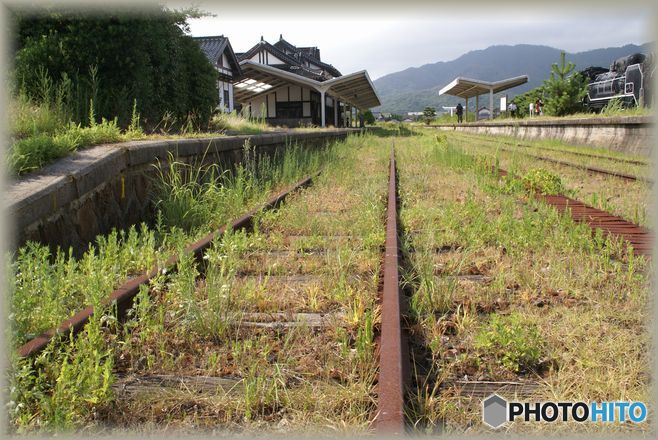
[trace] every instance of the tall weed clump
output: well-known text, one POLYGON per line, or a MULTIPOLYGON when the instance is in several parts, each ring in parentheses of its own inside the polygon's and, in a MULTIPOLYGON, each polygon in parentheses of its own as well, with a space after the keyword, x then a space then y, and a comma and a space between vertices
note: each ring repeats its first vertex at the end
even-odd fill
POLYGON ((170 154, 166 164, 157 164, 158 201, 155 205, 161 214, 164 226, 172 227, 176 226, 186 231, 191 231, 202 227, 206 230, 216 228, 242 213, 246 206, 265 201, 265 195, 272 190, 300 179, 304 176, 318 171, 335 153, 335 145, 314 149, 291 144, 271 155, 258 154, 253 146, 246 141, 243 148, 243 160, 234 167, 222 171, 218 163, 204 164, 208 153, 199 161, 191 164, 180 161, 170 154))
MULTIPOLYGON (((72 83, 66 75, 56 84, 45 69, 40 68, 38 74, 39 89, 37 95, 30 97, 24 89, 19 89, 11 101, 10 128, 13 141, 8 153, 9 168, 14 173, 20 175, 40 168, 53 160, 66 155, 80 148, 106 142, 117 142, 123 138, 116 118, 109 120, 102 118, 98 123, 95 113, 95 107, 93 98, 89 100, 87 126, 83 126, 81 122, 74 122, 74 112, 71 108, 72 96, 72 83)), ((97 69, 91 68, 93 78, 97 69)))
POLYGON ((211 130, 222 131, 239 131, 240 133, 251 134, 257 134, 270 130, 263 118, 249 118, 243 113, 234 112, 222 112, 215 115, 211 118, 209 126, 211 130))

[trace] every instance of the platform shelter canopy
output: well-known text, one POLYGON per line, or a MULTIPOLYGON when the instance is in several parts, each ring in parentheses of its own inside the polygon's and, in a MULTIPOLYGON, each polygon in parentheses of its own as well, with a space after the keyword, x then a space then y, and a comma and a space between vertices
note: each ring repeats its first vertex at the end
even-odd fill
POLYGON ((469 98, 490 93, 497 93, 523 84, 528 82, 528 75, 519 76, 498 81, 492 82, 462 77, 458 77, 439 91, 439 95, 446 94, 463 98, 469 98))
POLYGON ((241 101, 247 100, 280 86, 289 83, 310 87, 323 95, 326 93, 336 97, 362 110, 382 105, 373 84, 365 70, 341 76, 325 81, 319 81, 249 60, 239 63, 243 74, 238 82, 234 85, 236 100, 241 101))

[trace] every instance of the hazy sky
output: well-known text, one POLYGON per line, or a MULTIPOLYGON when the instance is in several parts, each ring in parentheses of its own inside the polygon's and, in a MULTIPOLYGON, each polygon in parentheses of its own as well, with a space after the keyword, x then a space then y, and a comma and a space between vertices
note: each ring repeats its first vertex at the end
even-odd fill
MULTIPOLYGON (((449 61, 467 52, 498 44, 539 44, 576 52, 631 43, 640 44, 654 39, 653 10, 633 2, 620 9, 620 2, 599 8, 573 9, 560 4, 542 5, 530 10, 525 6, 504 3, 494 10, 481 6, 468 6, 464 9, 446 9, 444 4, 429 6, 401 0, 394 5, 384 3, 378 8, 360 7, 356 9, 345 3, 324 2, 323 10, 308 5, 318 3, 256 3, 232 1, 230 6, 208 1, 197 1, 194 5, 217 15, 190 21, 192 36, 228 35, 235 52, 244 52, 258 42, 261 35, 271 43, 275 43, 281 34, 291 43, 300 46, 316 46, 320 48, 322 60, 332 64, 344 74, 367 68, 372 79, 407 68, 440 61, 449 61), (623 21, 620 21, 620 11, 624 11, 623 21)), ((170 7, 189 6, 193 3, 170 1, 165 4, 170 7)))

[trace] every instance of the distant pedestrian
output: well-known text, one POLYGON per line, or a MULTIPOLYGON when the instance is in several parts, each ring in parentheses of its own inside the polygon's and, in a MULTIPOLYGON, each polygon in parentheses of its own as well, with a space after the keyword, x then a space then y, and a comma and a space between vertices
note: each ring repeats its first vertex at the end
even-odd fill
POLYGON ((508 111, 510 112, 510 116, 514 118, 516 115, 517 107, 515 103, 514 102, 510 102, 510 103, 508 106, 508 111))
POLYGON ((458 123, 462 123, 463 121, 463 108, 461 104, 462 103, 458 103, 456 107, 456 112, 458 120, 458 123))
POLYGON ((531 102, 530 104, 529 102, 529 115, 530 117, 534 116, 535 110, 535 104, 531 102))
POLYGON ((540 116, 543 116, 543 111, 544 103, 542 99, 540 98, 539 97, 538 103, 538 107, 537 111, 540 116))

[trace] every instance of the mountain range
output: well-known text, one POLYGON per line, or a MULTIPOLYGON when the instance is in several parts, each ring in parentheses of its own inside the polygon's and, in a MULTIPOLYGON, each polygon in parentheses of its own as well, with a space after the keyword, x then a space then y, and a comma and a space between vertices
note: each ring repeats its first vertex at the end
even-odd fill
MULTIPOLYGON (((381 106, 372 110, 401 114, 413 111, 421 111, 427 106, 433 106, 440 114, 441 106, 456 105, 459 99, 448 95, 439 96, 439 90, 459 76, 488 81, 495 81, 522 75, 529 75, 528 83, 501 93, 512 97, 539 86, 550 76, 551 64, 559 62, 562 50, 548 46, 520 44, 518 45, 494 45, 482 50, 471 51, 451 61, 442 61, 417 67, 413 67, 386 75, 373 82, 382 102, 381 106)), ((646 43, 641 45, 628 44, 623 46, 598 49, 575 53, 566 53, 566 60, 576 64, 576 70, 582 70, 590 66, 608 67, 615 59, 638 52, 647 53, 653 49, 653 43, 646 43)), ((481 105, 487 105, 488 100, 485 96, 481 101, 481 105)))

